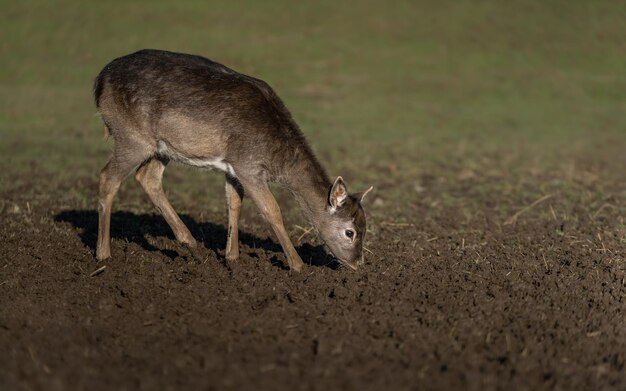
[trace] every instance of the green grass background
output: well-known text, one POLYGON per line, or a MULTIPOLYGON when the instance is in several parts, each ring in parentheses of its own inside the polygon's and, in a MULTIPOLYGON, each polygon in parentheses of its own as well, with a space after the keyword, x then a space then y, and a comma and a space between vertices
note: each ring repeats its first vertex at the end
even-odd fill
MULTIPOLYGON (((21 180, 28 181, 33 171, 46 178, 39 191, 78 178, 96 178, 110 151, 111 141, 104 143, 102 126, 95 114, 91 89, 94 77, 109 60, 145 47, 200 54, 270 82, 284 100, 332 175, 343 174, 357 188, 374 183, 388 198, 398 200, 419 181, 420 176, 439 167, 452 165, 451 178, 467 167, 475 172, 493 169, 548 171, 548 167, 571 167, 580 156, 600 156, 607 165, 594 173, 624 180, 619 170, 626 146, 626 8, 617 1, 394 1, 390 2, 340 1, 293 2, 289 1, 2 1, 0 7, 0 123, 1 189, 8 190, 21 180)), ((223 204, 222 196, 206 198, 206 188, 221 187, 221 175, 203 175, 176 167, 165 175, 182 179, 179 186, 167 189, 176 198, 202 197, 201 202, 217 207, 223 204)), ((91 206, 96 194, 94 186, 77 183, 65 192, 91 206)))

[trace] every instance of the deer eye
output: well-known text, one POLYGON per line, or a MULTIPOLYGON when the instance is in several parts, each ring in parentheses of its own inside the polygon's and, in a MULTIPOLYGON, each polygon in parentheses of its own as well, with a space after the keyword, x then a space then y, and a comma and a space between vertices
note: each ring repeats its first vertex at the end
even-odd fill
POLYGON ((354 237, 354 231, 349 229, 345 231, 345 235, 350 239, 352 240, 354 237))

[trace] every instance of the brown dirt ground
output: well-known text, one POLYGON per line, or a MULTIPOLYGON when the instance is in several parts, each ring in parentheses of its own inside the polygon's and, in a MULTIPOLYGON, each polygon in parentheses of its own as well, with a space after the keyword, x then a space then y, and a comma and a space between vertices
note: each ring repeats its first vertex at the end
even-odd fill
MULTIPOLYGON (((313 263, 298 275, 283 268, 284 257, 266 227, 250 208, 245 211, 242 226, 242 259, 228 266, 223 260, 226 213, 208 213, 195 204, 183 216, 196 238, 204 244, 199 261, 175 242, 164 220, 151 211, 145 197, 119 196, 112 222, 113 260, 98 264, 93 257, 97 225, 97 212, 80 201, 58 201, 56 197, 75 185, 96 189, 96 178, 64 184, 37 198, 33 188, 37 173, 2 192, 0 211, 0 389, 28 389, 384 389, 626 389, 626 284, 624 258, 623 190, 584 181, 570 194, 559 193, 520 215, 516 223, 504 226, 504 220, 542 195, 524 197, 525 203, 504 204, 501 193, 485 191, 499 179, 462 170, 454 182, 423 174, 403 205, 374 197, 368 206, 370 233, 366 266, 356 272, 336 267, 310 235, 297 242, 304 260, 313 263), (91 274, 102 265, 107 267, 96 276, 91 274), (444 202, 449 198, 466 202, 458 204, 444 202)), ((291 235, 295 239, 302 233, 294 228, 291 235)))

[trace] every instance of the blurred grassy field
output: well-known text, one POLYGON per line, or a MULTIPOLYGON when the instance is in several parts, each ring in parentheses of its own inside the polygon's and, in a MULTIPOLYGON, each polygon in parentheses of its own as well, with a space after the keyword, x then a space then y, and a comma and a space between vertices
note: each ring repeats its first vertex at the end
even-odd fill
POLYGON ((626 151, 626 8, 620 0, 580 0, 250 1, 182 1, 0 0, 0 365, 0 383, 11 389, 181 388, 191 384, 219 388, 359 388, 494 389, 625 389, 626 151), (242 262, 223 263, 227 224, 222 175, 171 165, 165 173, 165 192, 201 244, 204 262, 193 261, 133 179, 125 181, 113 206, 113 260, 96 263, 98 174, 111 152, 92 99, 92 81, 107 62, 144 47, 199 54, 269 82, 285 101, 330 175, 343 175, 352 191, 375 185, 364 206, 367 214, 366 264, 357 272, 333 269, 290 197, 276 188, 290 238, 309 267, 299 276, 281 269, 285 259, 270 230, 250 201, 245 201, 240 228, 242 262))
MULTIPOLYGON (((95 113, 91 92, 92 79, 109 60, 142 48, 156 48, 200 54, 270 82, 285 101, 331 174, 343 174, 357 187, 373 183, 395 201, 415 186, 419 176, 442 165, 455 165, 450 175, 492 169, 538 171, 576 169, 576 159, 589 155, 607 165, 593 173, 620 180, 625 176, 619 172, 626 148, 626 9, 618 1, 411 1, 383 2, 195 1, 176 2, 166 1, 2 1, 0 8, 1 57, 0 74, 0 150, 1 162, 0 188, 6 190, 34 170, 47 179, 42 189, 79 178, 96 178, 112 146, 102 140, 102 126, 95 113)), ((168 188, 174 200, 201 196, 206 203, 206 187, 221 187, 222 175, 206 175, 176 167, 165 175, 183 179, 179 188, 168 188)), ((97 190, 90 185, 74 187, 70 196, 91 205, 97 190)), ((210 205, 222 208, 221 194, 208 200, 210 205)))

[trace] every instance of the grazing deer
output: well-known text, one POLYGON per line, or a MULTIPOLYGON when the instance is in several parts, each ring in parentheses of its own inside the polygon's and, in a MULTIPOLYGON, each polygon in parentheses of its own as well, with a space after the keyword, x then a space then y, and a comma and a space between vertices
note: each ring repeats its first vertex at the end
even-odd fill
POLYGON ((196 247, 196 242, 167 199, 162 187, 162 174, 170 160, 197 167, 218 169, 225 172, 228 213, 227 261, 235 261, 239 257, 238 224, 244 192, 250 196, 277 236, 292 270, 300 271, 303 263, 286 233, 279 207, 268 186, 268 182, 277 182, 292 192, 322 239, 341 263, 355 269, 363 259, 362 250, 366 229, 365 215, 360 203, 369 190, 356 194, 349 194, 341 176, 331 182, 286 107, 269 85, 258 79, 241 74, 220 64, 199 56, 154 50, 143 50, 112 60, 97 76, 94 86, 95 101, 105 126, 105 135, 114 137, 113 155, 100 173, 98 210, 99 220, 96 256, 99 261, 110 257, 110 218, 113 199, 122 181, 135 169, 135 177, 172 229, 177 240, 191 247, 196 247))

